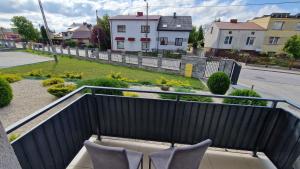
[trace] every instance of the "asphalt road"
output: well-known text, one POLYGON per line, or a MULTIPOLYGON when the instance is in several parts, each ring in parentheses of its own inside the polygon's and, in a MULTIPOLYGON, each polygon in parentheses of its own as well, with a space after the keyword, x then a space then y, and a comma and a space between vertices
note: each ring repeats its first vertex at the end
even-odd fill
POLYGON ((24 52, 0 52, 0 68, 4 68, 16 66, 30 64, 41 62, 43 62, 53 60, 53 58, 46 57, 32 54, 24 52))
POLYGON ((257 70, 243 68, 241 72, 240 77, 238 83, 240 85, 250 87, 254 84, 254 89, 260 93, 265 97, 275 98, 280 99, 286 99, 290 100, 299 105, 300 105, 300 74, 295 74, 276 72, 257 70))

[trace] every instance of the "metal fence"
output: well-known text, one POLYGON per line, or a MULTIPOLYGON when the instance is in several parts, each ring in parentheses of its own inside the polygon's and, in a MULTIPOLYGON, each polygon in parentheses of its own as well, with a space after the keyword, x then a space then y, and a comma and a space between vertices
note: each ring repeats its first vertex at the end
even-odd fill
MULTIPOLYGON (((300 127, 299 118, 287 111, 276 107, 278 102, 289 103, 285 100, 263 99, 233 96, 213 95, 205 95, 170 92, 151 91, 130 89, 121 89, 102 87, 82 87, 77 90, 45 107, 26 118, 14 124, 6 129, 7 133, 10 133, 63 101, 87 88, 92 89, 92 94, 85 94, 75 101, 33 129, 23 135, 11 144, 13 147, 23 169, 57 168, 58 169, 66 167, 83 145, 84 140, 88 139, 93 134, 98 134, 99 139, 102 135, 129 138, 178 143, 191 144, 196 143, 208 138, 212 139, 215 147, 249 150, 255 152, 260 151, 264 152, 279 169, 293 169, 292 165, 300 154, 300 127), (272 107, 267 107, 223 104, 182 101, 179 98, 184 95, 189 95, 210 97, 263 100, 272 102, 272 107), (98 89, 144 92, 143 93, 173 94, 177 96, 177 100, 166 100, 156 99, 136 98, 95 94, 98 89)), ((290 104, 299 109, 299 106, 290 104)))

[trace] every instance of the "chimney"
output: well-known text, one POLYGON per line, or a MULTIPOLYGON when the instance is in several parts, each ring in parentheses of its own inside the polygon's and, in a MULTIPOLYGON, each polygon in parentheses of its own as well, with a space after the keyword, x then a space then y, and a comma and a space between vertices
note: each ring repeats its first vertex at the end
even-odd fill
POLYGON ((230 23, 238 23, 238 20, 236 19, 232 19, 231 18, 230 23))
POLYGON ((138 17, 143 16, 143 12, 137 12, 137 15, 138 17))
POLYGON ((176 18, 176 12, 174 12, 173 15, 174 18, 176 18))

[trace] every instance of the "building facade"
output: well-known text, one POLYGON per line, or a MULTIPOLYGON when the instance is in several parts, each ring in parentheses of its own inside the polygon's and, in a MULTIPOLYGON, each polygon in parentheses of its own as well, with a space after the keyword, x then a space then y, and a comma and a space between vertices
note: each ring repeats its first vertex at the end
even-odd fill
POLYGON ((169 51, 178 50, 186 50, 187 46, 187 40, 190 32, 192 28, 192 24, 191 17, 187 16, 176 16, 176 13, 172 16, 165 16, 153 15, 145 16, 142 12, 138 12, 137 15, 121 15, 115 16, 110 18, 111 40, 111 47, 113 51, 150 51, 171 50, 169 51))
POLYGON ((208 51, 226 50, 249 51, 254 51, 258 52, 262 51, 262 45, 263 45, 265 29, 262 27, 254 23, 242 22, 237 22, 237 20, 233 19, 229 22, 213 22, 210 27, 210 28, 205 34, 205 50, 208 51))
POLYGON ((255 23, 266 29, 264 40, 262 48, 262 51, 266 53, 277 53, 275 54, 283 53, 283 49, 284 45, 289 38, 294 35, 300 35, 300 14, 292 15, 289 13, 272 13, 271 15, 267 15, 250 20, 249 22, 255 23))

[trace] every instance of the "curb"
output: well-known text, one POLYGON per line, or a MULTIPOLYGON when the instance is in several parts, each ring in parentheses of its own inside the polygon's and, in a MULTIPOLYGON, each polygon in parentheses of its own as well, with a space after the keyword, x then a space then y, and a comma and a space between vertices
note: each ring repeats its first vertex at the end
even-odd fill
POLYGON ((263 71, 274 72, 281 73, 292 74, 296 75, 300 75, 300 71, 299 73, 297 72, 292 72, 277 70, 272 70, 266 69, 252 68, 247 68, 243 67, 242 69, 256 70, 263 71))

